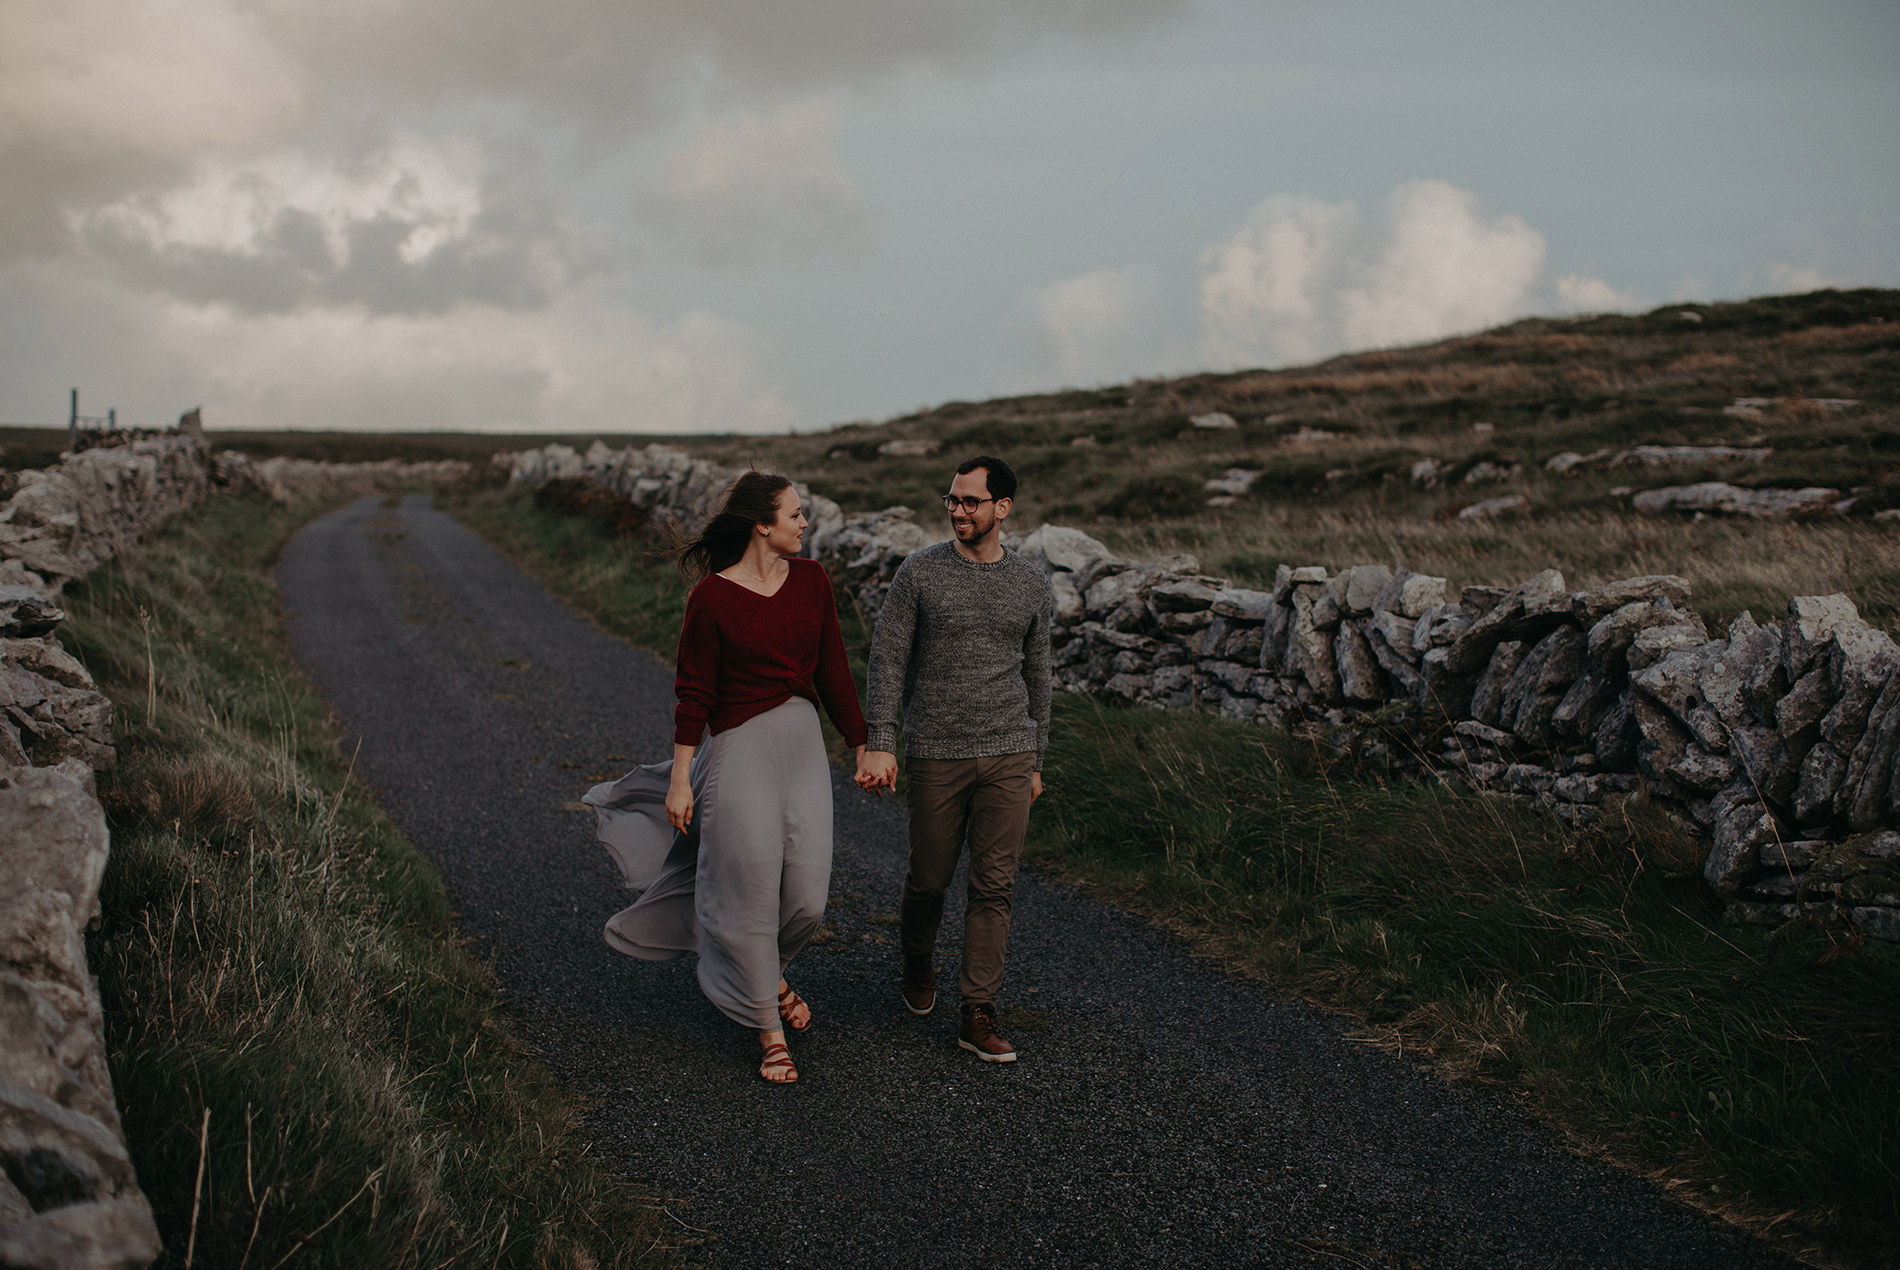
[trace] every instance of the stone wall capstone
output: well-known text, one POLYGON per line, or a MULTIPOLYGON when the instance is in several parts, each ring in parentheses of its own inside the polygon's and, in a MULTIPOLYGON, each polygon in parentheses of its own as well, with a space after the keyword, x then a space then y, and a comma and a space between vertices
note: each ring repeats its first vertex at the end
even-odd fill
MULTIPOLYGON (((1871 937, 1900 941, 1900 650, 1885 632, 1868 626, 1845 595, 1792 598, 1781 617, 1760 624, 1747 612, 1714 636, 1691 607, 1691 585, 1680 576, 1645 576, 1575 591, 1551 568, 1512 588, 1452 587, 1446 579, 1380 565, 1280 567, 1270 591, 1241 587, 1205 573, 1191 555, 1128 561, 1077 529, 1047 524, 1006 543, 1045 570, 1055 597, 1054 672, 1059 687, 1100 697, 1292 728, 1395 768, 1416 768, 1425 778, 1540 807, 1575 823, 1593 823, 1638 795, 1658 801, 1709 843, 1704 876, 1734 921, 1776 923, 1811 912, 1841 917, 1871 937), (1375 710, 1444 740, 1433 753, 1407 754, 1359 723, 1375 710)), ((652 514, 695 524, 737 473, 663 445, 614 451, 599 442, 584 456, 563 445, 497 458, 521 484, 581 478, 616 490, 652 514)), ((807 550, 833 573, 841 599, 874 621, 895 568, 908 553, 939 539, 903 507, 849 515, 800 489, 815 512, 807 550)))

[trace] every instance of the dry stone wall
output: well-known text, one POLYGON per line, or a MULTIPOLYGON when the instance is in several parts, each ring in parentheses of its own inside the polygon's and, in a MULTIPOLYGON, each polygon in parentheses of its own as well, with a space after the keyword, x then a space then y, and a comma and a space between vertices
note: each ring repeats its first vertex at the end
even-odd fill
MULTIPOLYGON (((1044 570, 1055 596, 1054 663, 1058 684, 1074 692, 1297 729, 1394 767, 1416 766, 1428 778, 1539 806, 1578 824, 1596 821, 1637 795, 1661 801, 1710 842, 1704 876, 1736 920, 1775 923, 1809 912, 1841 917, 1869 936, 1900 940, 1900 650, 1886 633, 1866 625, 1847 596, 1798 597, 1765 625, 1746 613, 1714 635, 1692 608, 1689 582, 1677 576, 1642 577, 1575 591, 1553 569, 1509 589, 1451 586, 1446 579, 1371 564, 1342 570, 1281 567, 1271 591, 1241 587, 1205 573, 1192 556, 1128 561, 1076 529, 1045 525, 1009 544, 1044 570), (1396 722, 1410 735, 1444 738, 1422 756, 1386 740, 1396 722)), ((503 458, 517 482, 582 478, 616 490, 654 516, 700 520, 736 473, 664 445, 614 451, 598 443, 584 456, 563 445, 503 458)), ((844 516, 826 499, 815 503, 809 551, 832 571, 842 600, 874 621, 895 568, 907 554, 944 536, 924 530, 907 507, 844 516)))
POLYGON ((467 464, 322 464, 283 458, 255 462, 231 451, 213 456, 200 436, 147 439, 66 456, 57 468, 4 475, 0 502, 0 864, 9 885, 0 901, 0 1265, 27 1267, 136 1267, 150 1264, 162 1251, 150 1208, 137 1186, 113 1097, 98 990, 86 964, 83 932, 98 916, 98 894, 110 841, 93 779, 115 762, 112 705, 52 633, 64 617, 58 598, 62 588, 214 489, 262 494, 282 501, 454 480, 468 476, 467 464))

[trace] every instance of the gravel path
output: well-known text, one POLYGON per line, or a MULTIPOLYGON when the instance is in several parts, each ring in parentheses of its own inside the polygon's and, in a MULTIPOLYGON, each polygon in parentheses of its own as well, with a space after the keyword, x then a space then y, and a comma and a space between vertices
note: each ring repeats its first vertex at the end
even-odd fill
MULTIPOLYGON (((305 528, 280 565, 293 649, 342 719, 359 764, 396 820, 439 864, 466 930, 494 958, 524 1038, 590 1103, 590 1129, 630 1174, 675 1196, 668 1212, 709 1236, 690 1253, 707 1264, 1180 1266, 1743 1267, 1792 1265, 1755 1240, 1670 1202, 1653 1186, 1584 1161, 1499 1099, 1346 1039, 1340 1020, 1277 997, 1125 914, 1026 872, 1019 883, 1006 998, 1022 1062, 986 1067, 956 1048, 953 1001, 922 1020, 905 1013, 895 991, 894 913, 903 859, 902 816, 836 777, 838 831, 829 938, 793 963, 792 981, 814 1006, 816 1027, 792 1042, 802 1082, 774 1089, 756 1079, 757 1043, 702 1000, 688 960, 638 964, 606 949, 600 925, 626 899, 576 800, 590 782, 669 753, 670 671, 571 613, 420 495, 391 508, 371 497, 305 528)), ((939 970, 954 985, 954 942, 939 970)))

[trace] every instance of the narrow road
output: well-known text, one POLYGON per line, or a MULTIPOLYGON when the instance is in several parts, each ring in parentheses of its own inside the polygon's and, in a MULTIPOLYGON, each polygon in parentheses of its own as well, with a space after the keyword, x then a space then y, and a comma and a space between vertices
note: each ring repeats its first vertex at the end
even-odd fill
POLYGON ((790 978, 815 1009, 815 1029, 792 1042, 801 1083, 776 1089, 756 1079, 757 1043, 702 1000, 689 960, 637 964, 604 947, 601 923, 627 900, 576 799, 591 782, 669 753, 671 671, 577 617, 420 495, 392 509, 369 497, 302 530, 279 567, 294 652, 336 710, 389 814, 438 862, 466 931, 493 956, 525 1040, 590 1104, 589 1129, 631 1175, 674 1196, 669 1212, 712 1236, 690 1255, 717 1266, 1092 1266, 1759 1267, 1792 1265, 1756 1240, 1666 1200, 1656 1187, 1584 1161, 1499 1098, 1346 1039, 1341 1021, 1276 996, 1127 915, 1025 872, 1019 884, 1006 997, 1021 1062, 984 1067, 956 1047, 954 1000, 919 1020, 900 1006, 893 920, 905 849, 901 813, 835 777, 837 856, 827 938, 795 961, 790 978))

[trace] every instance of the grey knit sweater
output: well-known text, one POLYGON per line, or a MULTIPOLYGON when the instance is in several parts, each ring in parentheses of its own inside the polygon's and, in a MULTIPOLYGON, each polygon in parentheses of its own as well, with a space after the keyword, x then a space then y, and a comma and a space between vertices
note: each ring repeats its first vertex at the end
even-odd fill
POLYGON ((899 566, 879 616, 871 650, 868 680, 867 749, 894 752, 901 705, 908 753, 911 758, 946 759, 1035 752, 1038 771, 1048 742, 1051 700, 1050 631, 1054 601, 1043 571, 1010 550, 991 564, 969 561, 949 540, 915 552, 899 566))

